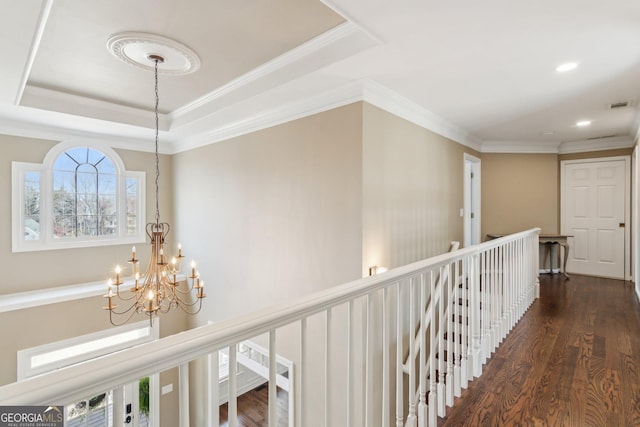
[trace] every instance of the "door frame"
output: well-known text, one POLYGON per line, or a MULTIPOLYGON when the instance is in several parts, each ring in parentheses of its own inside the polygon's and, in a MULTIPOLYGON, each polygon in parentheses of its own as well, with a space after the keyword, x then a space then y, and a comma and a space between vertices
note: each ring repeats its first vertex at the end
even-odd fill
POLYGON ((631 278, 635 283, 636 294, 640 299, 640 284, 638 279, 640 270, 640 256, 639 252, 640 244, 640 231, 638 227, 640 226, 640 204, 638 198, 640 183, 639 163, 640 159, 640 147, 636 144, 633 151, 631 161, 632 176, 631 185, 631 201, 632 221, 631 225, 633 233, 632 236, 631 248, 632 264, 631 278))
POLYGON ((625 170, 624 209, 624 221, 625 225, 624 236, 624 280, 631 280, 631 235, 630 231, 632 226, 631 222, 631 155, 623 156, 604 157, 570 160, 562 160, 560 163, 560 206, 561 234, 566 234, 565 201, 565 192, 564 185, 566 180, 565 171, 565 166, 571 164, 596 163, 614 161, 624 161, 625 170))
POLYGON ((463 161, 463 171, 464 193, 463 210, 464 248, 481 242, 481 159, 464 152, 463 161), (471 171, 474 174, 473 181, 470 175, 471 171), (471 219, 471 213, 475 216, 471 219))

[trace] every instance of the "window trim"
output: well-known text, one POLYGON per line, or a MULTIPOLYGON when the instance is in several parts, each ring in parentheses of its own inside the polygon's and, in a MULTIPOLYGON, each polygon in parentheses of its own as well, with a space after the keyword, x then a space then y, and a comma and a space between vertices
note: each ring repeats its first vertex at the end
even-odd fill
POLYGON ((56 145, 47 153, 42 164, 12 161, 12 252, 23 252, 104 246, 139 243, 143 243, 145 239, 144 227, 146 215, 146 172, 126 170, 120 157, 112 148, 85 141, 68 141, 56 145), (113 163, 116 169, 118 232, 112 236, 102 236, 58 239, 54 239, 51 228, 53 223, 53 166, 58 156, 71 148, 86 147, 99 151, 107 156, 113 163), (25 223, 24 212, 24 185, 25 175, 29 172, 40 172, 40 238, 36 240, 24 240, 25 223), (126 188, 126 180, 130 178, 136 179, 138 183, 138 210, 136 220, 136 235, 127 235, 126 188))
POLYGON ((100 357, 128 348, 154 341, 159 340, 159 321, 152 328, 147 321, 140 321, 118 327, 99 331, 17 351, 17 380, 21 381, 29 378, 100 357), (35 359, 44 355, 64 350, 81 345, 85 345, 94 342, 93 349, 76 354, 71 354, 59 357, 55 360, 34 365, 35 359), (109 339, 132 332, 139 332, 141 336, 114 343, 109 343, 109 339))

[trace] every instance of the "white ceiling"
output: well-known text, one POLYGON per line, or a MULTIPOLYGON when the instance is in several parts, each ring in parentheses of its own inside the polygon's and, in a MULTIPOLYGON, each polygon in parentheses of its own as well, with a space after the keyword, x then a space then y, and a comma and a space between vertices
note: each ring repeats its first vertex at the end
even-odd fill
POLYGON ((117 142, 112 145, 144 150, 152 150, 153 74, 118 61, 106 48, 108 37, 119 32, 132 31, 159 34, 187 45, 199 55, 202 67, 194 73, 182 76, 160 75, 161 138, 164 152, 177 152, 359 100, 365 100, 465 144, 487 151, 561 152, 631 146, 638 130, 640 86, 640 3, 636 0, 540 0, 532 3, 503 0, 470 1, 348 0, 191 0, 187 3, 179 0, 0 0, 3 13, 0 19, 0 133, 55 139, 90 138, 117 142), (554 67, 569 60, 579 64, 575 70, 561 74, 554 67), (628 100, 631 106, 612 110, 609 105, 628 100), (577 120, 592 120, 590 127, 576 127, 577 120))

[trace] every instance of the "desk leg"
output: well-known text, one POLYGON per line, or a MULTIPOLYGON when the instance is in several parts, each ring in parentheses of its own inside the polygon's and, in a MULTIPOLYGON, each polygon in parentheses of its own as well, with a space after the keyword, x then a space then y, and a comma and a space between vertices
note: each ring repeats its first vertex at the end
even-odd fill
POLYGON ((550 268, 549 270, 549 274, 552 274, 552 268, 550 256, 551 251, 551 247, 552 243, 546 242, 544 244, 544 250, 543 269, 547 270, 546 269, 546 264, 548 259, 550 268))
POLYGON ((563 246, 564 250, 564 255, 563 272, 566 278, 570 278, 570 277, 567 273, 566 267, 568 258, 569 250, 569 246, 568 242, 560 245, 563 246))

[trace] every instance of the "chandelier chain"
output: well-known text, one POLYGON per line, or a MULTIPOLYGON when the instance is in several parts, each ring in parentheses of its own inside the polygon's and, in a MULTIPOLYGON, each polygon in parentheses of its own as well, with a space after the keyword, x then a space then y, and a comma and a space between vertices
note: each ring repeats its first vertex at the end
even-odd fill
POLYGON ((159 59, 154 59, 155 65, 155 159, 156 163, 155 186, 156 212, 155 219, 156 217, 156 224, 159 224, 160 220, 159 207, 159 114, 158 110, 159 106, 158 78, 158 71, 159 59))

